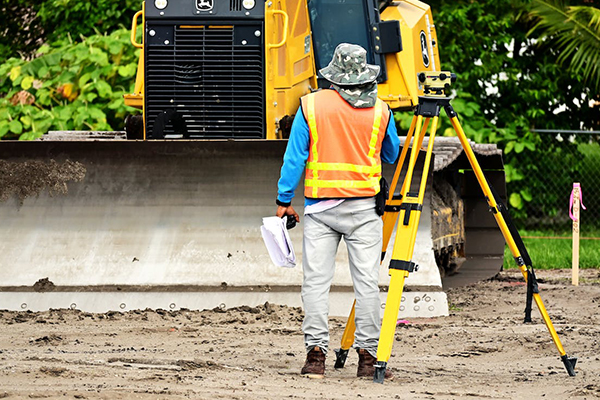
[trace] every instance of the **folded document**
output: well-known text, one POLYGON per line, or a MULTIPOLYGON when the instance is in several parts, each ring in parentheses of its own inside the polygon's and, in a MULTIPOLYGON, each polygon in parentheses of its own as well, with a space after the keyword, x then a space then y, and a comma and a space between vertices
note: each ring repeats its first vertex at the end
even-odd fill
POLYGON ((263 218, 263 224, 261 227, 262 236, 270 256, 274 264, 281 267, 286 267, 291 268, 296 266, 296 258, 292 244, 286 225, 287 217, 281 218, 274 216, 263 218))

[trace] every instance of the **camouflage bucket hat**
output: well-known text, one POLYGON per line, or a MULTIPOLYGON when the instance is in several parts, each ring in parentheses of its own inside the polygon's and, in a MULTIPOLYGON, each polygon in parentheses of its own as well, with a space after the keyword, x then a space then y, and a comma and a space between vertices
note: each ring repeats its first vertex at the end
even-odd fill
POLYGON ((336 48, 332 59, 328 66, 319 71, 324 78, 333 83, 342 86, 351 86, 364 84, 374 82, 379 74, 380 70, 380 66, 367 64, 366 57, 366 51, 362 46, 346 43, 341 43, 336 48))

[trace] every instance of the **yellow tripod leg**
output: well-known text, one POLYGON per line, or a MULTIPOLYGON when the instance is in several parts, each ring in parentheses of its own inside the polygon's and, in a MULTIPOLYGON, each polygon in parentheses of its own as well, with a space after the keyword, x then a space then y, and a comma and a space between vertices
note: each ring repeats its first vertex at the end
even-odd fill
MULTIPOLYGON (((420 147, 413 146, 406 177, 403 186, 403 198, 389 272, 391 278, 384 313, 377 352, 377 362, 375 367, 374 382, 383 383, 387 366, 391 353, 394 340, 397 319, 405 281, 410 272, 416 271, 416 264, 411 261, 419 223, 433 148, 435 134, 437 129, 438 115, 433 118, 427 151, 418 194, 410 192, 411 183, 420 147)), ((426 131, 422 131, 415 139, 415 143, 422 143, 426 131)), ((426 123, 430 122, 428 117, 426 123)))
POLYGON ((406 156, 408 152, 410 143, 416 128, 418 120, 418 116, 414 115, 412 119, 410 128, 407 134, 405 142, 402 148, 394 175, 390 184, 390 191, 388 199, 388 203, 390 201, 396 188, 406 156))
MULTIPOLYGON (((395 191, 406 157, 412 137, 415 131, 416 125, 421 126, 421 122, 417 121, 419 117, 415 115, 412 120, 411 125, 404 143, 390 187, 389 197, 386 202, 386 206, 394 206, 391 208, 399 210, 401 203, 401 198, 394 198, 395 191)), ((354 336, 356 328, 354 319, 355 315, 355 307, 356 301, 354 301, 345 329, 342 336, 340 349, 335 349, 336 359, 334 368, 339 369, 344 367, 348 353, 354 342, 354 336)), ((383 261, 398 215, 399 211, 386 211, 382 217, 384 225, 383 230, 382 256, 380 261, 383 261)))
MULTIPOLYGON (((410 142, 415 131, 419 132, 415 138, 415 142, 412 149, 420 149, 423 140, 418 140, 421 135, 423 135, 427 127, 427 120, 422 129, 422 117, 414 115, 413 119, 408 133, 390 186, 389 196, 386 202, 386 210, 383 216, 383 235, 382 254, 381 261, 383 262, 388 245, 400 211, 400 207, 402 203, 402 196, 396 197, 394 196, 409 148, 410 142)), ((400 192, 404 194, 406 178, 402 184, 400 192)))
MULTIPOLYGON (((452 124, 467 156, 490 207, 515 260, 523 260, 522 255, 511 233, 506 221, 485 177, 456 115, 450 116, 452 124)), ((575 376, 574 370, 577 359, 569 357, 566 353, 550 318, 547 312, 539 293, 534 293, 533 297, 548 330, 566 368, 569 375, 575 376)), ((518 266, 522 273, 526 282, 528 279, 528 272, 527 268, 522 261, 518 262, 518 266)))
POLYGON ((342 336, 340 349, 335 350, 336 357, 336 361, 334 367, 335 369, 339 369, 344 367, 347 357, 349 350, 352 346, 354 341, 354 336, 356 327, 354 321, 355 315, 355 311, 356 299, 353 303, 351 311, 344 331, 342 336))

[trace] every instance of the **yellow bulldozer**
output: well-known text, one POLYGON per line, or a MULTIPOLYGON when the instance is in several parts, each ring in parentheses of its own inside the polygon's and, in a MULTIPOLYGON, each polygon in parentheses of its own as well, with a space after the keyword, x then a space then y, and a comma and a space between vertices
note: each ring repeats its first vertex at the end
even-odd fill
POLYGON ((336 45, 343 42, 359 44, 369 50, 369 61, 382 67, 378 89, 379 96, 394 109, 410 109, 416 105, 418 94, 416 75, 419 71, 439 68, 436 33, 428 6, 418 1, 405 1, 381 4, 378 9, 373 1, 355 0, 268 1, 263 4, 253 1, 170 0, 147 3, 135 16, 132 29, 132 44, 142 49, 134 93, 125 97, 126 104, 143 110, 143 125, 131 121, 126 128, 129 137, 142 139, 191 138, 282 139, 289 133, 289 120, 297 111, 300 97, 328 83, 317 75, 317 71, 329 63, 336 45), (139 17, 144 28, 143 40, 138 44, 135 39, 139 17))
MULTIPOLYGON (((0 158, 26 169, 34 178, 1 203, 0 270, 0 303, 7 309, 37 310, 66 307, 97 311, 143 308, 206 308, 273 302, 299 306, 302 270, 273 267, 260 236, 261 217, 274 214, 277 179, 291 125, 302 95, 329 85, 316 71, 327 65, 338 43, 356 43, 367 49, 369 63, 381 66, 377 95, 395 111, 411 111, 422 93, 417 80, 418 72, 441 70, 437 34, 429 5, 418 1, 324 0, 147 0, 133 18, 131 44, 141 49, 134 93, 125 96, 125 103, 142 111, 125 119, 125 133, 50 133, 39 141, 28 143, 2 143, 0 158)), ((504 242, 457 139, 437 138, 434 165, 417 240, 415 258, 422 268, 407 281, 408 315, 430 316, 448 313, 443 288, 492 277, 502 268, 504 242)), ((505 198, 505 182, 501 152, 493 145, 472 144, 491 185, 505 198)), ((331 314, 346 316, 352 304, 351 281, 342 251, 331 297, 331 314)), ((291 240, 300 243, 301 229, 294 229, 291 240)), ((385 286, 388 272, 382 267, 381 282, 385 286)), ((392 176, 392 166, 383 175, 392 176)))

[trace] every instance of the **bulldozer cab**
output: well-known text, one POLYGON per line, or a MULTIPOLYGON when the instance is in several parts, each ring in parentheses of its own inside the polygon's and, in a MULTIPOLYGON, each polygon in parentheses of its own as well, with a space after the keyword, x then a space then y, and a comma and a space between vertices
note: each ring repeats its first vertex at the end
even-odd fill
MULTIPOLYGON (((377 43, 381 41, 379 12, 372 0, 308 0, 308 7, 312 30, 312 36, 315 59, 315 65, 317 71, 327 66, 332 58, 335 48, 341 43, 358 44, 367 50, 367 62, 381 66, 381 72, 378 78, 379 83, 387 80, 385 59, 382 47, 377 43)), ((387 32, 383 40, 388 43, 396 42, 398 46, 391 46, 388 52, 395 52, 400 50, 399 44, 401 43, 397 21, 390 21, 392 25, 398 28, 387 32)), ((320 87, 328 87, 329 83, 319 76, 318 81, 320 87)))

